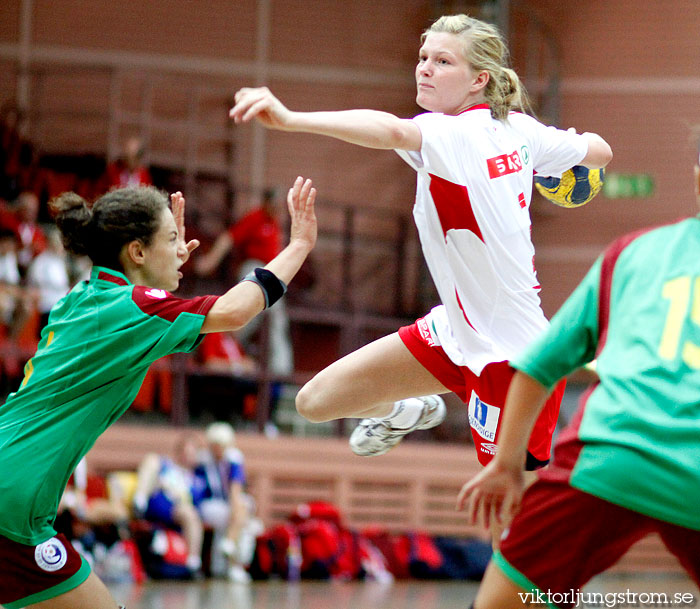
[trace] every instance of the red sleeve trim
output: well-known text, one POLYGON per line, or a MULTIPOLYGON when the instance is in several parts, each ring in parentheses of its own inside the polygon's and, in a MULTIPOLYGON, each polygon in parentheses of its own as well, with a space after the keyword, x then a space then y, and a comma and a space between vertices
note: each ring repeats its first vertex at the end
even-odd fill
POLYGON ((178 298, 163 290, 141 286, 135 286, 132 292, 132 298, 136 305, 147 315, 159 317, 173 323, 181 313, 189 313, 205 316, 219 297, 212 295, 197 297, 189 299, 178 298))

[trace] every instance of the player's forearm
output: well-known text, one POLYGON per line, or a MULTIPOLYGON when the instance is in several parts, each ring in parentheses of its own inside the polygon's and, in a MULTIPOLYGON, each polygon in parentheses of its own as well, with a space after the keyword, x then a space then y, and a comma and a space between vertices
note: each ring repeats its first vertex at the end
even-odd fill
MULTIPOLYGON (((261 287, 252 281, 242 281, 230 289, 217 300, 208 313, 202 327, 202 333, 229 331, 237 330, 244 326, 265 308, 265 297, 261 287)), ((300 240, 294 240, 265 267, 284 283, 288 285, 301 267, 312 248, 312 245, 300 240)))
POLYGON ((496 457, 503 467, 514 470, 523 468, 526 458, 528 443, 536 421, 546 401, 549 392, 547 388, 525 373, 518 371, 512 379, 503 411, 503 418, 498 443, 498 451, 496 457))
POLYGON ((272 272, 275 276, 286 284, 289 284, 301 267, 312 249, 312 245, 300 240, 293 240, 289 244, 283 251, 264 267, 268 270, 272 272))
POLYGON ((418 149, 411 136, 407 122, 389 113, 374 110, 362 109, 357 110, 318 112, 292 112, 285 130, 324 135, 369 148, 384 149, 418 149))

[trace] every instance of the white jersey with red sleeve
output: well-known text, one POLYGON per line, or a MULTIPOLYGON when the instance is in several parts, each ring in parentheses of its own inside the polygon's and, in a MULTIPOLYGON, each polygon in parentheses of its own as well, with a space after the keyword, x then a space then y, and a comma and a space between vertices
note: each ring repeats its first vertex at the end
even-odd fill
POLYGON ((506 122, 493 119, 487 105, 481 104, 455 116, 436 113, 421 114, 413 119, 423 135, 421 151, 396 151, 417 173, 417 193, 413 212, 425 258, 443 305, 434 309, 429 316, 431 340, 441 345, 455 365, 467 366, 477 375, 490 362, 509 360, 527 345, 548 324, 540 305, 539 286, 534 266, 534 249, 531 239, 530 206, 534 174, 558 175, 581 161, 587 153, 587 140, 579 135, 544 125, 530 116, 512 112, 506 122))

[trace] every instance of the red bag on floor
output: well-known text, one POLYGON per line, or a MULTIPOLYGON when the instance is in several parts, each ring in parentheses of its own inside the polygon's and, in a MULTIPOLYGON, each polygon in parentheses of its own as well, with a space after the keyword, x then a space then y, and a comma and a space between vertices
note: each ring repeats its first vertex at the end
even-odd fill
POLYGON ((410 578, 409 563, 409 549, 408 544, 398 544, 398 536, 389 533, 386 529, 376 527, 371 527, 363 530, 363 536, 371 542, 382 554, 386 563, 387 568, 392 575, 398 579, 410 578))
POLYGON ((271 528, 257 538, 255 555, 249 569, 251 576, 255 579, 266 579, 273 575, 277 575, 286 579, 294 580, 299 578, 301 559, 300 541, 296 526, 289 524, 281 524, 271 528))
POLYGON ((338 508, 334 505, 328 502, 320 501, 314 501, 302 504, 299 504, 294 512, 290 516, 290 521, 297 523, 313 519, 328 521, 333 523, 337 526, 341 526, 341 516, 338 508))

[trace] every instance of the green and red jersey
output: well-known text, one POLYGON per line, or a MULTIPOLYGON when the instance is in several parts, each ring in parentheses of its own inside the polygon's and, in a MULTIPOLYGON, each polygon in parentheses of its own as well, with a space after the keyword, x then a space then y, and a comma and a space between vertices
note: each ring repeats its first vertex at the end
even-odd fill
POLYGON ((52 526, 63 490, 77 463, 87 453, 101 433, 121 416, 131 404, 151 363, 164 356, 178 352, 189 352, 197 346, 204 318, 218 297, 214 296, 180 299, 163 290, 133 285, 121 272, 95 266, 89 280, 76 285, 52 310, 35 355, 26 365, 24 378, 18 391, 10 395, 0 411, 0 535, 24 544, 38 544, 56 534, 52 526))
POLYGON ((596 357, 599 381, 585 397, 572 424, 559 437, 552 467, 542 471, 542 478, 564 476, 573 487, 632 510, 688 528, 700 530, 700 395, 700 219, 696 217, 619 239, 608 248, 553 319, 550 327, 511 364, 550 388, 560 378, 596 357))

